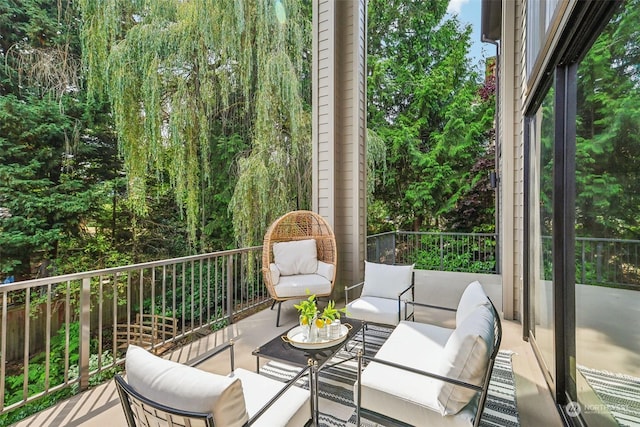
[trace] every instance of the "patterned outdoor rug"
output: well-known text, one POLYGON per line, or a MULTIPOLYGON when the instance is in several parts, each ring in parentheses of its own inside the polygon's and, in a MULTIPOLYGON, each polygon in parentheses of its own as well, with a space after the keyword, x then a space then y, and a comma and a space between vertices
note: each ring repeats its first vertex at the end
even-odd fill
POLYGON ((583 366, 578 366, 579 369, 598 396, 621 426, 640 426, 640 378, 588 368, 583 366))
MULTIPOLYGON (((361 346, 361 332, 345 345, 351 352, 342 349, 320 372, 320 378, 319 425, 325 427, 354 427, 356 418, 353 400, 353 385, 356 379, 357 360, 351 358, 361 346), (332 367, 336 362, 344 362, 332 367)), ((500 351, 495 364, 491 379, 487 401, 480 425, 484 427, 501 426, 508 427, 519 426, 519 421, 515 398, 515 389, 511 363, 511 352, 500 351)), ((366 333, 366 354, 373 356, 391 333, 391 329, 373 326, 369 326, 366 333)), ((285 364, 271 361, 261 368, 261 374, 283 381, 293 377, 298 372, 300 368, 285 364)), ((364 418, 360 420, 363 426, 376 427, 381 425, 364 418)), ((300 385, 308 389, 306 376, 300 385)))

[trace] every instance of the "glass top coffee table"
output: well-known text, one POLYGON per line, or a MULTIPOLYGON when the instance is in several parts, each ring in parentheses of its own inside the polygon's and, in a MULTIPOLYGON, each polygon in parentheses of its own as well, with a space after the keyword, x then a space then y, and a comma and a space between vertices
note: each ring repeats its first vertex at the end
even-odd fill
POLYGON ((304 368, 311 365, 311 381, 310 388, 312 395, 312 411, 314 424, 318 426, 318 373, 326 364, 340 350, 362 329, 363 325, 361 321, 353 319, 347 319, 342 322, 343 325, 349 324, 351 327, 348 332, 346 339, 330 347, 315 349, 304 349, 297 347, 286 341, 282 338, 287 336, 288 331, 278 335, 252 352, 256 359, 256 371, 259 372, 261 357, 280 362, 286 363, 304 368))

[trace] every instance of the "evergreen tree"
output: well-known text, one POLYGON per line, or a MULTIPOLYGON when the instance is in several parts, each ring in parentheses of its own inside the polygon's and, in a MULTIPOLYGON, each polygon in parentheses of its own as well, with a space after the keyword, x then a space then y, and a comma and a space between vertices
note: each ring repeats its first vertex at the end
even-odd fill
MULTIPOLYGON (((18 279, 32 278, 32 268, 40 262, 43 268, 35 274, 45 275, 50 273, 45 266, 65 251, 71 242, 82 237, 91 217, 108 197, 105 182, 115 177, 120 168, 114 146, 102 121, 95 119, 89 120, 80 85, 80 46, 75 12, 70 5, 40 0, 6 1, 0 5, 0 52, 4 67, 0 68, 0 266, 1 276, 14 275, 18 279)), ((93 259, 86 267, 99 267, 93 259)))
POLYGON ((494 100, 482 100, 478 94, 478 75, 473 70, 467 55, 469 49, 471 28, 461 26, 455 17, 445 17, 448 1, 410 2, 399 0, 371 0, 369 4, 368 75, 368 126, 387 143, 387 167, 384 183, 379 179, 374 198, 386 206, 385 211, 397 229, 447 229, 447 218, 456 208, 479 176, 487 176, 487 170, 472 170, 473 166, 489 149, 489 132, 493 126, 494 100))
POLYGON ((624 3, 624 13, 620 13, 602 32, 579 66, 578 72, 577 175, 576 218, 577 234, 581 236, 619 238, 637 238, 640 227, 640 218, 637 207, 640 201, 640 127, 638 120, 640 113, 640 68, 640 38, 638 34, 637 23, 640 18, 640 0, 631 0, 624 3))

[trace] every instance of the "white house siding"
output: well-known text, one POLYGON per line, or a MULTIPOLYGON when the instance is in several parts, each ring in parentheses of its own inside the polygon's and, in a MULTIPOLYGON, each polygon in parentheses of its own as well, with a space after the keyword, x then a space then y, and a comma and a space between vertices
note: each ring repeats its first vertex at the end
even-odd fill
POLYGON ((512 314, 514 319, 522 319, 522 310, 524 243, 524 124, 523 101, 526 91, 525 33, 524 23, 525 9, 522 2, 517 2, 515 6, 516 50, 517 54, 516 63, 515 89, 518 94, 519 106, 519 112, 514 119, 514 129, 515 133, 513 159, 514 163, 513 172, 514 183, 513 188, 514 199, 513 222, 514 238, 513 251, 514 257, 512 297, 513 309, 512 314))
POLYGON ((334 18, 335 12, 334 1, 313 1, 313 62, 312 71, 313 75, 312 96, 313 119, 312 126, 312 158, 313 162, 312 179, 312 210, 326 218, 333 227, 335 221, 333 207, 333 198, 335 182, 335 170, 334 163, 335 159, 334 142, 335 125, 333 112, 335 108, 333 96, 335 51, 334 52, 335 22, 334 18))
POLYGON ((366 1, 317 0, 314 4, 314 17, 314 67, 314 126, 313 130, 314 166, 313 209, 330 221, 336 235, 338 251, 337 290, 334 294, 339 295, 344 286, 362 280, 365 251, 366 227, 366 169, 365 165, 366 109, 366 1), (331 52, 325 46, 332 46, 331 52))
POLYGON ((521 319, 523 283, 524 191, 524 143, 523 100, 526 92, 524 50, 525 40, 524 17, 524 1, 507 0, 503 4, 499 89, 500 93, 499 142, 500 198, 499 202, 500 210, 499 223, 501 255, 501 271, 503 279, 502 307, 505 319, 521 319))

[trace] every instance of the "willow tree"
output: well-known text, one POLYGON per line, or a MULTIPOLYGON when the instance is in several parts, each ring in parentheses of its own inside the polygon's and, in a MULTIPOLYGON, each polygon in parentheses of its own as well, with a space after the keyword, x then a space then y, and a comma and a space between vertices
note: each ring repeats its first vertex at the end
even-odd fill
POLYGON ((80 0, 79 5, 83 18, 83 58, 87 68, 87 84, 90 97, 110 100, 128 180, 129 200, 138 215, 146 215, 149 177, 171 184, 177 201, 185 213, 191 241, 195 243, 204 226, 203 200, 214 174, 228 174, 211 148, 239 137, 249 148, 236 162, 237 181, 229 207, 233 214, 234 230, 240 244, 252 244, 259 240, 269 222, 281 212, 308 204, 310 184, 307 164, 310 160, 309 118, 304 108, 300 82, 304 75, 303 54, 308 47, 308 23, 298 0, 80 0))

